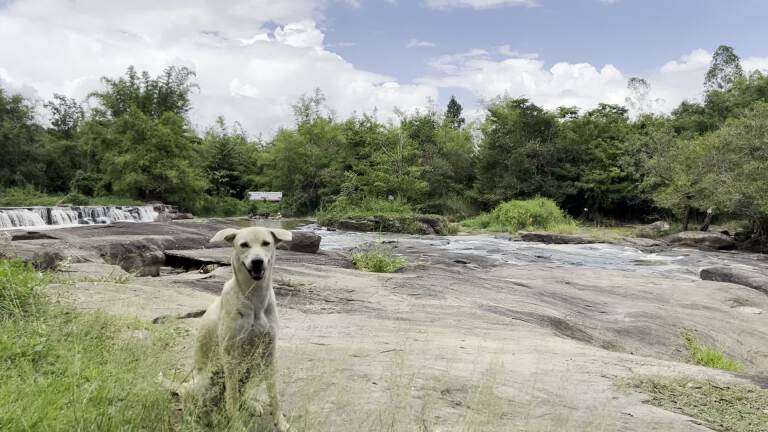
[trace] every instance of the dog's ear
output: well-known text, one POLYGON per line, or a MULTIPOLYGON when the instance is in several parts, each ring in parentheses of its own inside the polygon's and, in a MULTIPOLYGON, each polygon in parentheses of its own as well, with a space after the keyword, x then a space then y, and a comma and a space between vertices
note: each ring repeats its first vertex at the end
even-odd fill
POLYGON ((275 239, 276 243, 291 241, 292 239, 292 233, 289 231, 282 229, 270 229, 270 231, 275 239))
POLYGON ((239 230, 229 228, 219 231, 210 241, 211 243, 225 241, 231 244, 233 241, 239 230))

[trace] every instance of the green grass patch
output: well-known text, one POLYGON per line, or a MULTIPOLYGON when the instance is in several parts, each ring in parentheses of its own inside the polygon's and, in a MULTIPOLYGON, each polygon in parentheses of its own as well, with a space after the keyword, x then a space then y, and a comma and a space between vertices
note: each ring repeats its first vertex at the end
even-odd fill
POLYGON ((478 229, 496 232, 505 232, 514 233, 521 230, 541 230, 569 234, 575 233, 577 229, 576 223, 561 210, 554 201, 546 198, 535 198, 527 200, 508 201, 499 205, 489 213, 482 214, 462 222, 463 226, 472 229, 478 229))
POLYGON ((712 429, 733 432, 768 432, 768 391, 752 385, 721 385, 712 382, 682 378, 645 377, 632 380, 628 382, 629 387, 636 389, 650 396, 649 404, 692 417, 703 422, 712 429))
POLYGON ((393 273, 408 266, 408 262, 404 257, 396 256, 390 251, 381 247, 374 247, 373 249, 357 252, 352 254, 352 262, 356 269, 370 272, 381 273, 393 273))
POLYGON ((47 194, 28 187, 29 188, 13 188, 0 190, 0 207, 22 207, 45 206, 54 206, 62 204, 66 204, 96 206, 136 206, 145 204, 142 201, 124 197, 110 196, 88 197, 78 193, 66 194, 47 194))
POLYGON ((745 369, 744 365, 737 361, 728 357, 727 355, 718 349, 701 344, 696 336, 692 333, 688 331, 683 331, 682 338, 690 356, 690 361, 695 364, 711 368, 737 372, 745 369))
POLYGON ((370 198, 365 198, 358 200, 348 199, 342 197, 326 208, 316 214, 317 222, 323 225, 331 225, 335 222, 342 219, 352 219, 378 216, 385 217, 389 217, 412 216, 416 214, 412 207, 400 200, 390 200, 370 198))
POLYGON ((22 261, 0 260, 0 321, 12 319, 19 319, 33 312, 38 307, 41 286, 46 282, 46 277, 37 271, 29 264, 22 261))

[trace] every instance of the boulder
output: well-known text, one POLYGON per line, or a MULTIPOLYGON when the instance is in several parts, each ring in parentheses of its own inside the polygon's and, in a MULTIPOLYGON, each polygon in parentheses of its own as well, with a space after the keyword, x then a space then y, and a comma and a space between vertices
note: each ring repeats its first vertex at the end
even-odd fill
POLYGON ((659 237, 668 232, 671 228, 670 224, 664 221, 658 221, 653 223, 646 225, 639 226, 637 230, 637 235, 643 237, 659 237))
POLYGON ((10 253, 11 247, 12 236, 8 233, 4 232, 0 232, 0 257, 3 257, 10 253))
POLYGON ((296 252, 309 253, 317 253, 320 247, 321 239, 319 235, 309 231, 292 231, 292 240, 278 245, 278 249, 288 250, 296 252))
POLYGON ((642 250, 647 251, 655 252, 659 250, 669 246, 668 242, 658 239, 643 238, 629 237, 623 237, 620 243, 621 245, 626 246, 637 248, 642 250))
POLYGON ((702 249, 719 250, 732 250, 736 248, 736 242, 730 237, 721 233, 712 232, 690 231, 685 231, 668 236, 665 240, 674 246, 690 247, 702 249))
POLYGON ((374 231, 375 227, 373 220, 361 219, 354 220, 350 219, 343 219, 336 222, 333 227, 340 230, 347 231, 356 231, 365 232, 374 231))
POLYGON ((541 232, 530 232, 520 231, 518 234, 522 241, 549 244, 589 244, 604 243, 606 242, 589 237, 541 232))
POLYGON ((768 295, 768 275, 744 269, 722 266, 715 266, 705 268, 700 271, 701 280, 705 280, 731 283, 748 287, 762 292, 768 295))

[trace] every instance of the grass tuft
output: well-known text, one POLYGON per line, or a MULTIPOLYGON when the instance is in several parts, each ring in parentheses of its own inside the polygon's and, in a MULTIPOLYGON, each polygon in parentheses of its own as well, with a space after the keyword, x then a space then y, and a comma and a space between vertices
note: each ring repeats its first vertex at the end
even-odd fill
POLYGON ((375 247, 368 250, 357 252, 352 255, 352 263, 357 269, 370 272, 381 273, 393 273, 408 266, 408 261, 403 257, 394 255, 391 251, 380 247, 375 247))
POLYGON ((363 198, 359 200, 353 200, 342 197, 326 208, 316 214, 318 223, 324 225, 331 225, 335 222, 344 219, 350 219, 370 217, 374 216, 385 217, 394 217, 411 216, 415 215, 415 211, 405 202, 398 200, 390 200, 371 198, 363 198))
POLYGON ((701 344, 696 336, 689 331, 684 331, 681 336, 690 355, 690 361, 695 364, 711 368, 737 372, 745 369, 744 365, 735 360, 730 358, 724 353, 718 349, 701 344))

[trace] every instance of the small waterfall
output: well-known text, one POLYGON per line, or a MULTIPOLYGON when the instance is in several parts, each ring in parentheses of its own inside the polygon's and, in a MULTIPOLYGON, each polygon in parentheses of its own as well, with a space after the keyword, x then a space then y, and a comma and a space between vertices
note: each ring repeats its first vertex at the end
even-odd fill
POLYGON ((138 221, 143 222, 153 222, 158 218, 159 214, 154 208, 153 206, 144 206, 137 208, 138 214, 138 221))
POLYGON ((13 209, 9 210, 0 210, 0 228, 31 227, 43 226, 47 225, 40 213, 26 209, 13 209))
POLYGON ((159 214, 152 205, 132 207, 91 206, 75 207, 46 207, 12 208, 0 209, 0 229, 23 228, 31 227, 40 228, 58 226, 70 226, 82 224, 106 224, 114 222, 153 222, 158 219, 159 214))
POLYGON ((78 224, 79 219, 78 212, 74 210, 53 208, 51 211, 51 225, 74 225, 78 224))

